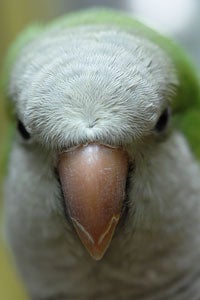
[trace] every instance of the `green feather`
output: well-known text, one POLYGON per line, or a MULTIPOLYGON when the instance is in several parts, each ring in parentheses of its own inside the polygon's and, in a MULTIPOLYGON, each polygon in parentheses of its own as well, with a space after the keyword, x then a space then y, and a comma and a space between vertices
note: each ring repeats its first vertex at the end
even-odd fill
MULTIPOLYGON (((10 74, 12 70, 13 66, 17 60, 18 56, 25 45, 26 45, 30 42, 35 38, 36 38, 41 31, 42 27, 40 25, 36 24, 32 24, 32 25, 20 33, 20 34, 16 39, 14 43, 11 46, 5 59, 2 71, 1 78, 1 90, 3 90, 4 94, 7 95, 7 91, 9 83, 10 74)), ((10 103, 6 103, 6 106, 11 104, 10 103)))
MULTIPOLYGON (((7 126, 4 126, 4 132, 1 143, 0 160, 0 182, 2 182, 2 179, 5 175, 7 171, 7 163, 9 155, 13 137, 15 124, 15 114, 13 110, 13 106, 11 101, 9 101, 7 94, 8 94, 8 90, 7 92, 9 82, 10 74, 13 66, 17 60, 18 56, 25 45, 35 37, 37 36, 41 28, 39 25, 36 24, 29 27, 22 32, 17 38, 13 44, 10 48, 4 63, 1 74, 0 87, 3 96, 2 98, 4 101, 3 105, 6 109, 9 117, 9 121, 7 126)), ((1 185, 0 188, 1 191, 1 185)))
POLYGON ((174 122, 175 126, 179 128, 184 134, 187 138, 192 149, 195 155, 199 160, 200 158, 200 109, 198 108, 193 108, 188 110, 182 114, 178 114, 174 116, 174 122))
POLYGON ((89 10, 73 13, 61 17, 47 25, 41 26, 35 25, 30 27, 22 33, 11 48, 5 65, 4 80, 4 86, 7 87, 9 80, 10 72, 22 48, 28 43, 37 37, 40 32, 47 30, 50 28, 67 28, 86 25, 107 25, 124 30, 127 32, 145 37, 163 49, 171 59, 176 69, 179 80, 179 84, 172 102, 172 107, 175 117, 175 123, 184 133, 188 139, 196 155, 200 158, 200 140, 198 132, 200 125, 200 90, 199 79, 195 70, 187 56, 182 49, 168 38, 164 37, 153 30, 144 25, 140 22, 130 17, 123 13, 105 9, 91 9, 89 10))

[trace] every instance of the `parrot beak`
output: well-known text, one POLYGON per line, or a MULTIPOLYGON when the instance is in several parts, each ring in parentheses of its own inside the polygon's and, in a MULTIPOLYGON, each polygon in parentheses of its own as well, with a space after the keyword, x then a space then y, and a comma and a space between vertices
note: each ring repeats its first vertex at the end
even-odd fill
POLYGON ((128 172, 128 155, 124 150, 117 148, 112 148, 104 145, 96 144, 90 144, 78 147, 66 152, 62 152, 59 157, 58 167, 58 171, 65 201, 69 216, 70 217, 78 235, 86 249, 95 260, 100 260, 106 251, 110 243, 121 214, 123 201, 125 196, 126 181, 128 172))

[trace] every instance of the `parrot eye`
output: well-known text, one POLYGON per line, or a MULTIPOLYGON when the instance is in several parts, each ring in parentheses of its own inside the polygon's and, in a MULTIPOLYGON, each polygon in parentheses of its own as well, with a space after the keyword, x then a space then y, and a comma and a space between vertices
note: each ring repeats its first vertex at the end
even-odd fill
POLYGON ((31 136, 30 135, 28 131, 26 129, 23 123, 19 120, 17 122, 17 128, 19 132, 23 138, 23 139, 28 140, 29 140, 31 136))
POLYGON ((160 132, 164 131, 167 126, 169 120, 170 112, 169 108, 166 108, 161 115, 158 120, 155 127, 155 130, 160 133, 160 132))

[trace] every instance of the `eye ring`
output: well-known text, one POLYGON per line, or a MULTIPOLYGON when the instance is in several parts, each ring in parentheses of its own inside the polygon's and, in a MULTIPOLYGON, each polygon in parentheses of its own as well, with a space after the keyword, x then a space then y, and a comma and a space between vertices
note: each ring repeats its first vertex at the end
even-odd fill
POLYGON ((168 124, 170 116, 170 108, 168 107, 165 109, 164 110, 160 116, 154 128, 156 132, 160 133, 164 131, 166 128, 168 124))
POLYGON ((30 134, 26 129, 23 123, 23 122, 18 119, 17 122, 17 127, 18 131, 24 140, 29 140, 31 138, 30 134))

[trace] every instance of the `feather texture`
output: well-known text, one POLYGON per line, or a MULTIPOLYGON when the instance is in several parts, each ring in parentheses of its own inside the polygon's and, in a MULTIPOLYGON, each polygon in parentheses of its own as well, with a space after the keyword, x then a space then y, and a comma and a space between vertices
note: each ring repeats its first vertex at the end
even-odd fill
POLYGON ((184 136, 177 130, 180 126, 189 138, 197 156, 200 154, 195 141, 199 124, 199 84, 195 71, 183 52, 170 41, 135 20, 120 13, 104 10, 91 10, 66 16, 46 26, 38 26, 31 28, 21 36, 11 50, 6 65, 5 85, 11 102, 21 123, 30 135, 27 142, 18 134, 15 138, 10 159, 8 177, 6 181, 6 230, 8 240, 15 253, 17 263, 32 299, 81 299, 105 299, 178 300, 199 299, 200 270, 197 262, 200 256, 199 250, 200 208, 199 204, 200 188, 199 182, 200 170, 184 136), (55 171, 60 150, 92 142, 124 148, 131 158, 132 165, 130 169, 125 203, 126 213, 118 227, 109 249, 101 262, 92 261, 81 245, 64 213, 63 196, 55 171), (168 125, 160 132, 156 132, 156 125, 161 115, 171 105, 176 127, 168 125), (194 128, 189 124, 194 121, 194 128))

